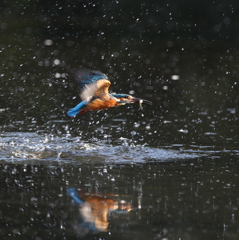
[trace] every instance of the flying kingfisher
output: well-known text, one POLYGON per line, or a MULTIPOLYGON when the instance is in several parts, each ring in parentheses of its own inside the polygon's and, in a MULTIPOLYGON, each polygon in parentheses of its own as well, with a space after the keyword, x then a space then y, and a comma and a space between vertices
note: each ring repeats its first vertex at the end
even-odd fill
POLYGON ((100 71, 84 69, 79 71, 76 76, 76 79, 79 85, 80 91, 80 96, 82 100, 79 104, 69 110, 67 113, 68 116, 72 117, 79 113, 84 113, 88 111, 96 111, 133 103, 139 103, 141 109, 143 103, 151 105, 152 102, 140 98, 136 98, 130 95, 126 94, 109 93, 109 88, 111 84, 106 75, 100 71))

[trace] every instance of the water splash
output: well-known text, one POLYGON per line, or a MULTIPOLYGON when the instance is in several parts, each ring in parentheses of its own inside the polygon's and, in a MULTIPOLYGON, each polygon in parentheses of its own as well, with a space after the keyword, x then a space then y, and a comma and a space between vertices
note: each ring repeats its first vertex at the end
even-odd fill
POLYGON ((82 141, 80 137, 73 137, 69 135, 62 136, 62 137, 50 135, 39 135, 35 133, 24 133, 5 133, 0 135, 0 146, 1 160, 4 161, 23 161, 21 162, 36 160, 47 161, 68 162, 81 163, 91 161, 89 162, 132 163, 151 161, 169 161, 178 159, 195 158, 200 156, 198 153, 190 151, 186 152, 186 151, 156 148, 152 148, 144 145, 134 145, 130 139, 122 138, 118 139, 117 145, 108 144, 103 141, 88 142, 82 141))

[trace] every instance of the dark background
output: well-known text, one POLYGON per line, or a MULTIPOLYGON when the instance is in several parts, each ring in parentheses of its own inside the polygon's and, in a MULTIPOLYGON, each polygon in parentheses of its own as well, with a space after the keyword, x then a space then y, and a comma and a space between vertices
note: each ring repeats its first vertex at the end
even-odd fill
MULTIPOLYGON (((83 129, 89 131, 84 134, 88 139, 91 135, 92 129, 97 122, 102 126, 109 126, 113 118, 126 120, 126 125, 118 125, 122 130, 120 135, 129 137, 135 122, 151 127, 153 135, 146 142, 153 142, 161 136, 161 145, 174 142, 193 143, 206 145, 213 140, 216 145, 225 146, 229 140, 237 145, 238 117, 238 78, 239 4, 235 1, 95 1, 77 1, 72 1, 2 1, 0 8, 1 31, 0 36, 1 73, 0 100, 1 113, 0 118, 3 131, 37 131, 58 132, 66 132, 60 123, 52 125, 51 121, 66 121, 71 132, 77 134, 83 129), (64 113, 80 101, 71 73, 81 67, 92 68, 105 72, 112 82, 111 89, 115 92, 133 92, 135 96, 144 98, 153 102, 153 106, 145 107, 142 113, 138 111, 138 106, 123 107, 106 111, 78 116, 72 120, 64 113), (209 133, 210 137, 204 140, 205 134, 209 133), (170 129, 164 134, 168 125, 170 129), (185 132, 178 134, 182 128, 185 132)), ((110 132, 115 136, 116 132, 110 127, 110 132)), ((139 133, 146 137, 146 132, 139 133)))
POLYGON ((109 230, 93 235, 86 235, 84 239, 182 239, 186 240, 217 239, 239 239, 238 146, 239 119, 238 108, 239 3, 231 0, 217 1, 161 0, 95 1, 53 1, 1 0, 0 5, 0 179, 0 239, 79 239, 77 224, 79 209, 66 194, 67 188, 74 187, 91 194, 96 193, 110 195, 131 202, 135 208, 126 215, 109 215, 109 230), (152 101, 153 105, 140 110, 137 104, 96 112, 90 112, 71 118, 66 115, 66 111, 80 102, 73 75, 81 67, 95 69, 106 73, 112 83, 111 91, 127 93, 152 101))

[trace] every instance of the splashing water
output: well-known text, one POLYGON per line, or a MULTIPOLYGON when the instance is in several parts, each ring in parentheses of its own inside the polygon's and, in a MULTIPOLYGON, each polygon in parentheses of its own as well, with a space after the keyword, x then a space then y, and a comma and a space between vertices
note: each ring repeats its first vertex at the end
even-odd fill
POLYGON ((88 161, 97 162, 107 162, 124 163, 122 162, 132 163, 143 162, 152 160, 157 161, 168 161, 177 159, 194 158, 201 156, 198 153, 182 151, 148 147, 141 145, 131 145, 129 139, 121 138, 119 139, 120 145, 115 146, 104 142, 98 141, 94 143, 83 141, 78 137, 65 136, 61 137, 50 135, 39 135, 35 133, 29 133, 5 133, 0 135, 0 152, 2 157, 1 161, 19 161, 40 160, 42 161, 47 160, 60 162, 62 161, 80 163, 88 161))

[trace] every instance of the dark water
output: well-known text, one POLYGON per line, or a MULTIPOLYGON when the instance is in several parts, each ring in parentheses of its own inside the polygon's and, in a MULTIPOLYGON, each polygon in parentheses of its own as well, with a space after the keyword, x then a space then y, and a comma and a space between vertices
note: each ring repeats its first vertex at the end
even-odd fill
POLYGON ((219 5, 213 4, 203 5, 203 1, 194 5, 188 3, 164 2, 160 6, 155 0, 146 3, 102 2, 101 4, 88 1, 52 1, 46 4, 25 2, 21 4, 9 1, 0 5, 0 53, 1 57, 0 72, 0 190, 0 239, 160 239, 164 240, 233 239, 239 239, 239 198, 238 187, 239 157, 238 136, 239 130, 238 37, 237 32, 238 6, 224 2, 219 5), (93 68, 106 73, 112 83, 111 91, 128 93, 152 101, 153 105, 140 110, 138 105, 125 106, 100 112, 85 113, 72 119, 66 116, 66 111, 80 102, 72 74, 80 67, 93 68), (89 198, 82 204, 77 203, 66 193, 69 188, 78 189, 89 198))
POLYGON ((238 190, 238 152, 230 153, 225 152, 214 156, 183 160, 179 159, 164 162, 156 161, 148 161, 144 163, 118 163, 114 161, 105 164, 103 159, 87 159, 83 158, 77 162, 49 161, 34 160, 30 159, 25 161, 1 163, 1 239, 64 239, 82 237, 86 234, 85 239, 135 239, 193 239, 238 239, 238 203, 239 199, 238 190), (107 230, 90 234, 94 232, 87 229, 82 230, 79 214, 79 205, 73 203, 66 193, 67 187, 76 187, 90 193, 109 194, 117 195, 114 199, 122 199, 131 203, 133 208, 129 213, 111 213, 108 217, 109 224, 107 230))

